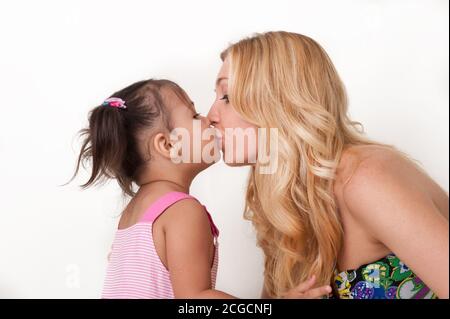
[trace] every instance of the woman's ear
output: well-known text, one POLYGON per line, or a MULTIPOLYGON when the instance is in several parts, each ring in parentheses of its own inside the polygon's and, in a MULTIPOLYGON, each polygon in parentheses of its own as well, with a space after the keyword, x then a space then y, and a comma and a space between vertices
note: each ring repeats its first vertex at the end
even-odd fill
POLYGON ((166 134, 162 133, 157 133, 153 138, 153 144, 155 151, 161 155, 162 156, 169 159, 171 158, 170 153, 172 146, 168 136, 166 134))

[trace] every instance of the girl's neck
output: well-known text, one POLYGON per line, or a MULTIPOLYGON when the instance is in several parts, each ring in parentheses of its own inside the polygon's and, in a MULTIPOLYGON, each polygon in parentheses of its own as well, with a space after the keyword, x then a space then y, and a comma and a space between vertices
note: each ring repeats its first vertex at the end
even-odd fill
POLYGON ((185 193, 189 193, 190 184, 182 183, 166 179, 153 179, 155 180, 150 180, 144 183, 140 184, 140 188, 147 187, 151 185, 164 184, 169 186, 175 190, 173 191, 177 191, 185 193))
POLYGON ((146 188, 151 185, 155 185, 160 184, 168 186, 176 191, 187 193, 189 193, 190 186, 195 176, 190 176, 182 173, 176 174, 176 170, 172 171, 170 175, 165 171, 161 170, 149 170, 141 176, 139 183, 140 188, 144 187, 146 188))

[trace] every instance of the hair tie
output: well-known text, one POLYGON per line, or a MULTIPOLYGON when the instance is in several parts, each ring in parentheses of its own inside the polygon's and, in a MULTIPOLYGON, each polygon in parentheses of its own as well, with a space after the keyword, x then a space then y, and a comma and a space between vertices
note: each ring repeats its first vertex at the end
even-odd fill
POLYGON ((113 108, 126 109, 127 107, 122 99, 114 97, 113 97, 106 99, 102 104, 102 106, 113 107, 113 108))

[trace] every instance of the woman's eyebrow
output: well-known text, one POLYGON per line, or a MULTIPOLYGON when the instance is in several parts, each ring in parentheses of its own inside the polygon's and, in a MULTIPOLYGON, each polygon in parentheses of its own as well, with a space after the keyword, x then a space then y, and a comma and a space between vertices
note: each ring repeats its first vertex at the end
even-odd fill
POLYGON ((225 77, 219 77, 216 81, 216 87, 219 86, 219 85, 222 80, 226 80, 229 78, 225 77))

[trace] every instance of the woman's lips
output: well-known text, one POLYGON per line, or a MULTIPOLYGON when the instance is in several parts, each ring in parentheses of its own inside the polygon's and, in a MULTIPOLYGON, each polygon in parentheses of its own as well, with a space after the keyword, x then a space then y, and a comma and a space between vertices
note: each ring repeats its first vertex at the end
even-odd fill
POLYGON ((219 131, 216 128, 217 132, 216 130, 215 140, 217 144, 219 149, 223 151, 223 134, 219 131))
POLYGON ((217 145, 219 149, 223 151, 223 145, 222 141, 223 143, 222 137, 216 136, 215 139, 217 145))

